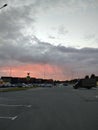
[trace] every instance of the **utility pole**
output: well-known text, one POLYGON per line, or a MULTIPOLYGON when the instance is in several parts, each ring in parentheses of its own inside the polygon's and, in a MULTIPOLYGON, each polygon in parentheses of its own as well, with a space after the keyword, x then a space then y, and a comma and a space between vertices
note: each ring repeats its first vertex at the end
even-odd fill
POLYGON ((7 6, 7 4, 5 4, 1 7, 0 8, 1 9, 7 6))

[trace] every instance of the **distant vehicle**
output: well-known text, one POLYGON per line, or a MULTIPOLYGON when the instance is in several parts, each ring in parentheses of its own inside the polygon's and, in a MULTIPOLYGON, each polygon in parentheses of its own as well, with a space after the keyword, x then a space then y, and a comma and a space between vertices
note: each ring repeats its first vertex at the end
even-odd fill
POLYGON ((63 86, 68 86, 68 84, 67 83, 63 83, 63 86))
POLYGON ((45 87, 52 87, 53 85, 54 84, 47 83, 46 85, 45 83, 45 87))
POLYGON ((94 78, 84 78, 86 79, 82 79, 78 80, 78 82, 72 87, 75 89, 81 88, 85 88, 89 89, 93 87, 96 87, 96 79, 94 78))

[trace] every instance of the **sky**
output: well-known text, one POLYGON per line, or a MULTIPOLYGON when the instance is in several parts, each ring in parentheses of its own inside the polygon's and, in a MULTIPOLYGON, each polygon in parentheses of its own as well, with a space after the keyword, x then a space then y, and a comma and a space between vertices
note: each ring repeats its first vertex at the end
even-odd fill
POLYGON ((31 77, 42 78, 52 79, 59 80, 69 80, 75 78, 82 78, 86 75, 90 75, 93 74, 98 75, 98 16, 98 0, 20 0, 0 0, 0 7, 7 3, 8 5, 7 7, 0 9, 0 76, 5 76, 26 77, 29 71, 31 77))

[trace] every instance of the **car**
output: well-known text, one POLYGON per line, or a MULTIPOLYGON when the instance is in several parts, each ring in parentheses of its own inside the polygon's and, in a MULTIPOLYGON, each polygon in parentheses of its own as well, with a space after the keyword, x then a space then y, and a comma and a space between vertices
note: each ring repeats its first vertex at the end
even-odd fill
POLYGON ((89 89, 93 87, 96 87, 96 79, 94 78, 89 78, 85 79, 81 79, 76 82, 73 87, 75 89, 81 88, 85 88, 89 89))

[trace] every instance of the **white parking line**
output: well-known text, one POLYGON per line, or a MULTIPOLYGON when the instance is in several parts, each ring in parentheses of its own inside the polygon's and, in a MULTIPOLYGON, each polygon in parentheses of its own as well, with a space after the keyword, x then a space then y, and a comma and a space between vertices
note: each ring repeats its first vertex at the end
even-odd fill
POLYGON ((97 98, 98 98, 98 95, 94 96, 97 98))
POLYGON ((29 108, 33 105, 19 105, 15 104, 17 105, 7 104, 0 104, 0 106, 9 107, 27 107, 29 108))
MULTIPOLYGON (((29 108, 33 106, 31 105, 26 105, 18 104, 20 105, 16 104, 15 105, 9 104, 0 104, 1 107, 25 107, 29 108)), ((17 118, 19 117, 17 116, 11 116, 13 117, 7 116, 0 116, 0 119, 2 119, 15 120, 17 118)))
POLYGON ((0 119, 7 119, 14 120, 19 116, 16 116, 12 117, 0 117, 0 119))

